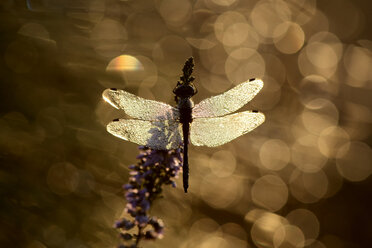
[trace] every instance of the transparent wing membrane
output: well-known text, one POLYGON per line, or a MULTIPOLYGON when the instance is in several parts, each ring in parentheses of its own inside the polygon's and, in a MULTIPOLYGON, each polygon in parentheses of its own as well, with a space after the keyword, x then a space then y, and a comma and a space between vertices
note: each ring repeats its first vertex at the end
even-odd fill
POLYGON ((202 101, 193 108, 193 118, 215 117, 222 116, 236 111, 242 107, 255 97, 257 93, 261 90, 263 86, 263 82, 259 79, 251 79, 251 80, 244 82, 229 90, 222 94, 206 99, 202 101))
MULTIPOLYGON (((178 148, 183 143, 182 128, 179 122, 180 115, 179 110, 165 103, 144 99, 122 90, 112 89, 108 89, 103 92, 103 98, 113 106, 118 109, 122 109, 130 116, 137 119, 122 119, 111 122, 107 125, 107 131, 118 137, 131 142, 159 150, 166 150, 178 148)), ((191 124, 190 137, 191 143, 197 146, 207 146, 212 147, 224 144, 242 135, 251 131, 264 122, 265 118, 262 113, 248 111, 234 114, 230 114, 243 106, 251 100, 263 88, 263 82, 258 79, 252 79, 241 84, 222 94, 203 100, 192 109, 193 121, 191 124)))
POLYGON ((264 114, 256 112, 246 111, 221 117, 209 118, 200 118, 194 119, 191 124, 190 139, 192 144, 198 146, 204 146, 213 147, 221 145, 226 143, 238 137, 251 131, 260 125, 264 122, 265 118, 264 114))
POLYGON ((124 110, 126 114, 132 117, 143 120, 171 120, 179 118, 179 110, 167 104, 160 102, 145 99, 132 94, 127 92, 123 90, 115 89, 106 89, 102 95, 105 100, 113 106, 118 109, 124 110))
POLYGON ((178 148, 182 143, 182 129, 180 126, 179 122, 169 121, 151 121, 128 119, 119 119, 111 122, 107 125, 107 131, 115 136, 125 140, 130 141, 137 144, 147 146, 154 149, 159 150, 166 150, 178 148))

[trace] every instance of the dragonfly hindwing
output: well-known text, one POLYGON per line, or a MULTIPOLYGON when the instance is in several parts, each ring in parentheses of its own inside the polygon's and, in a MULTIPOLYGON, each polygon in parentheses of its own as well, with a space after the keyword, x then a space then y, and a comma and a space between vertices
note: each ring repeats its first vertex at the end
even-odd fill
POLYGON ((163 121, 151 121, 128 119, 118 119, 111 122, 107 125, 107 131, 112 134, 116 136, 125 140, 130 141, 137 144, 146 146, 154 149, 161 150, 166 150, 178 148, 182 143, 182 133, 179 122, 167 120, 163 121))
POLYGON ((264 114, 257 112, 246 111, 221 117, 207 118, 198 118, 193 121, 191 125, 190 139, 192 144, 198 146, 204 146, 213 147, 221 145, 226 143, 238 137, 251 131, 260 125, 264 122, 265 118, 264 114))

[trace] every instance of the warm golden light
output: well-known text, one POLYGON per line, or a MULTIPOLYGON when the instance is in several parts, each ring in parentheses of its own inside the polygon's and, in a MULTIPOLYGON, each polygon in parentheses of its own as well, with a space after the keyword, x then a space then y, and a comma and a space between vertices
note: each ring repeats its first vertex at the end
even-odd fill
POLYGON ((260 158, 261 162, 267 169, 276 170, 280 170, 284 168, 288 163, 290 159, 290 151, 287 145, 287 144, 280 140, 272 139, 273 140, 269 140, 263 144, 260 150, 260 158))
MULTIPOLYGON (((314 213, 306 209, 296 209, 292 211, 286 216, 286 217, 290 224, 298 227, 303 233, 305 240, 314 240, 318 237, 319 233, 320 225, 319 221, 314 213)), ((308 244, 311 242, 307 242, 308 244)))
MULTIPOLYGON (((147 213, 162 219, 164 226, 163 240, 141 241, 138 247, 223 248, 323 248, 370 247, 372 168, 372 64, 371 0, 331 0, 168 0, 146 1, 113 0, 67 1, 60 0, 46 1, 37 0, 15 1, 1 1, 0 28, 0 165, 1 218, 0 247, 44 248, 49 247, 118 247, 123 241, 119 236, 120 229, 113 228, 117 219, 133 217, 125 209, 127 203, 122 186, 134 172, 129 166, 140 162, 137 146, 120 140, 107 133, 105 126, 115 118, 124 119, 130 117, 101 92, 108 88, 122 89, 137 96, 175 106, 174 90, 186 59, 193 56, 195 64, 193 75, 197 93, 192 99, 195 105, 204 99, 224 92, 252 78, 261 78, 264 87, 249 103, 237 111, 257 111, 265 114, 265 122, 253 131, 217 148, 189 145, 190 186, 187 195, 182 192, 182 170, 175 180, 175 188, 168 184, 161 189, 161 196, 152 203, 147 213)), ((217 126, 204 132, 219 138, 224 135, 217 126)), ((236 128, 236 123, 230 121, 231 134, 236 128)), ((146 207, 146 201, 136 207, 146 207)), ((133 227, 131 235, 139 231, 133 227)))
POLYGON ((144 69, 143 66, 140 61, 136 58, 132 56, 128 55, 121 55, 111 60, 106 69, 106 70, 111 71, 131 71, 142 70, 144 69))
POLYGON ((295 53, 301 49, 304 43, 305 37, 304 33, 301 27, 296 23, 287 22, 279 25, 275 28, 274 33, 274 43, 276 48, 281 52, 285 54, 291 54, 295 53))
POLYGON ((366 144, 361 142, 353 142, 349 144, 345 144, 341 147, 339 149, 337 153, 337 158, 336 162, 339 173, 345 178, 351 181, 360 181, 364 180, 371 175, 372 171, 372 151, 370 147, 366 144))
POLYGON ((262 207, 272 211, 276 211, 282 208, 286 203, 288 199, 288 190, 287 186, 280 177, 272 175, 267 175, 257 179, 251 190, 252 194, 252 199, 255 204, 262 207))

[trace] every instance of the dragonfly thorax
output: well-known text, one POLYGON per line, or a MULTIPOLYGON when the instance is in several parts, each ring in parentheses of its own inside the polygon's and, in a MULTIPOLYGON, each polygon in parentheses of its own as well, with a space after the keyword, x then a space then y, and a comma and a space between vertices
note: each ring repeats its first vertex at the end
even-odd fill
POLYGON ((194 106, 194 105, 193 101, 189 98, 180 98, 178 102, 178 107, 180 114, 180 122, 183 123, 191 123, 192 119, 192 109, 194 106))

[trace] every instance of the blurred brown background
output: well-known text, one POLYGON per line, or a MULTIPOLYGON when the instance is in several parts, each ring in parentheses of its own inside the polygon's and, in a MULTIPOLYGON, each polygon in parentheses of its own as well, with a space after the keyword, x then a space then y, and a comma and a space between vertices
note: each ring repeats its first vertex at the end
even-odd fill
POLYGON ((153 205, 152 214, 164 219, 166 227, 164 240, 143 243, 143 247, 239 247, 302 247, 321 248, 372 247, 372 157, 371 146, 372 40, 372 8, 369 0, 329 0, 258 0, 163 0, 153 1, 131 0, 2 0, 0 4, 0 193, 0 246, 36 248, 53 247, 115 247, 119 242, 118 233, 113 228, 113 222, 122 215, 125 204, 121 188, 128 178, 128 165, 136 162, 137 146, 116 138, 105 131, 105 123, 125 115, 102 101, 101 92, 108 87, 121 88, 146 98, 173 103, 172 91, 186 59, 192 55, 196 62, 195 77, 199 92, 194 101, 220 93, 249 78, 263 78, 265 88, 245 109, 258 109, 266 114, 266 122, 255 131, 219 148, 191 148, 191 170, 190 193, 184 194, 179 179, 177 188, 165 188, 165 198, 153 205))

